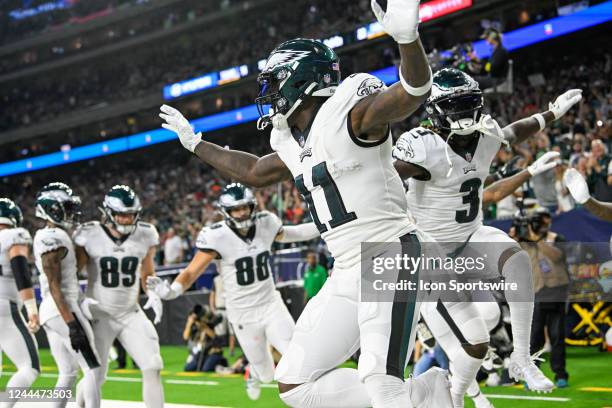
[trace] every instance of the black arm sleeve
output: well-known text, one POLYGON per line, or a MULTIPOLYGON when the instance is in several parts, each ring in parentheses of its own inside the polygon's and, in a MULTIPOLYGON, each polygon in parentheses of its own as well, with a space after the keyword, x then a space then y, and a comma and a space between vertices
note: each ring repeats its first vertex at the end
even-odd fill
POLYGON ((11 266, 18 290, 20 290, 32 288, 31 272, 30 271, 27 260, 25 256, 20 255, 14 257, 10 259, 11 266))

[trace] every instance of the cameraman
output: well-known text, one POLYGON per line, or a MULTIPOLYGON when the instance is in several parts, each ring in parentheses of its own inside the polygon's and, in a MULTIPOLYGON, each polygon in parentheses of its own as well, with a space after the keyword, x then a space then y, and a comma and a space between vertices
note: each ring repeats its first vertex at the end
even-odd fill
POLYGON ((531 339, 531 352, 535 353, 543 348, 545 341, 544 329, 547 328, 551 346, 551 368, 555 375, 556 386, 561 389, 568 386, 568 374, 566 370, 565 341, 565 325, 566 305, 569 283, 569 276, 561 243, 565 241, 564 237, 550 230, 552 223, 552 218, 547 209, 543 208, 529 211, 526 215, 519 215, 514 218, 510 235, 520 243, 522 247, 530 256, 532 263, 535 300, 531 339))
POLYGON ((223 317, 213 313, 208 306, 203 306, 198 304, 194 306, 193 310, 189 315, 184 329, 183 336, 184 340, 188 342, 190 353, 185 364, 184 371, 191 371, 214 372, 217 365, 227 366, 227 361, 223 356, 223 339, 215 334, 215 327, 222 322, 223 317))
POLYGON ((491 28, 487 28, 481 37, 492 47, 492 55, 485 69, 488 75, 475 76, 474 78, 479 84, 482 90, 494 87, 506 81, 509 68, 509 51, 503 46, 501 33, 495 29, 491 28))

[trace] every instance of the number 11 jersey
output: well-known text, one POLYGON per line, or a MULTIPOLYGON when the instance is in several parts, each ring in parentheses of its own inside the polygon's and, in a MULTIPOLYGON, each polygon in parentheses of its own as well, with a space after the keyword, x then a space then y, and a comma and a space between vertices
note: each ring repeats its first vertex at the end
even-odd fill
POLYGON ((273 279, 269 262, 271 247, 276 237, 282 228, 282 221, 275 215, 267 211, 260 211, 255 215, 254 224, 245 237, 241 235, 224 221, 203 228, 196 239, 196 249, 203 251, 214 251, 218 256, 217 267, 223 283, 226 307, 229 314, 238 310, 248 310, 277 300, 278 296, 273 279))
MULTIPOLYGON (((491 137, 481 136, 474 152, 463 157, 448 147, 448 154, 453 166, 449 175, 450 167, 446 157, 446 142, 441 136, 431 130, 419 127, 402 134, 394 147, 393 156, 397 159, 416 165, 424 170, 427 176, 421 180, 409 178, 407 195, 409 210, 416 222, 417 226, 439 242, 464 242, 483 224, 482 207, 483 185, 488 175, 491 163, 500 147, 501 143, 491 137)), ((459 134, 452 137, 461 137, 459 134)))
POLYGON ((334 269, 349 269, 360 263, 361 242, 390 242, 415 229, 407 213, 407 205, 403 184, 394 168, 391 156, 392 142, 390 131, 383 140, 373 141, 363 140, 353 133, 351 121, 351 111, 359 101, 386 88, 381 80, 369 74, 361 73, 349 76, 337 88, 335 94, 326 100, 318 110, 306 135, 302 138, 287 131, 272 130, 270 142, 272 147, 290 170, 295 180, 296 187, 307 202, 312 217, 335 260, 334 269))

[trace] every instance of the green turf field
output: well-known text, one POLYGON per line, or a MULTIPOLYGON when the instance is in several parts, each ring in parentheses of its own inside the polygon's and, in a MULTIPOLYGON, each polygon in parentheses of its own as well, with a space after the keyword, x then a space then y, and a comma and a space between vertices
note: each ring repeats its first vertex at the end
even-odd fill
MULTIPOLYGON (((568 348, 568 370, 570 374, 570 389, 556 390, 551 394, 543 395, 528 392, 519 387, 483 387, 483 392, 488 395, 493 395, 490 399, 497 408, 512 407, 555 408, 559 407, 578 408, 593 408, 612 407, 612 353, 599 353, 596 349, 568 348), (520 399, 525 397, 532 398, 552 398, 555 400, 542 400, 520 399)), ((241 376, 224 377, 213 374, 195 373, 185 373, 181 371, 187 354, 186 348, 182 347, 165 346, 161 349, 166 369, 163 373, 166 401, 170 403, 178 403, 222 407, 284 407, 278 396, 276 387, 263 388, 260 401, 248 401, 244 388, 244 383, 241 376)), ((136 370, 110 370, 109 379, 103 388, 103 398, 111 400, 141 401, 140 373, 136 370)), ((40 387, 51 387, 55 382, 56 368, 48 350, 41 350, 41 361, 43 368, 43 374, 34 385, 40 387)), ((3 364, 3 374, 0 378, 0 390, 6 384, 10 372, 15 369, 4 357, 3 364)), ((546 374, 550 373, 545 362, 546 374)), ((472 407, 471 401, 465 407, 472 407)), ((117 363, 112 362, 111 368, 117 363)))

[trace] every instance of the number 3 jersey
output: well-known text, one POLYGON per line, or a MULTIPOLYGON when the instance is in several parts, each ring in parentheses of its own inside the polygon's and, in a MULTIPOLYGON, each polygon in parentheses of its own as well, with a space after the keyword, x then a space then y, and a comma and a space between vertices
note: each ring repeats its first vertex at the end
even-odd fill
POLYGON ((16 303, 22 303, 18 295, 18 291, 11 266, 9 252, 12 247, 16 245, 24 245, 29 246, 33 243, 30 233, 26 230, 22 228, 10 228, 0 230, 0 299, 4 299, 12 301, 16 303))
POLYGON ((360 263, 361 242, 388 242, 410 231, 415 228, 407 214, 407 204, 402 182, 393 166, 391 155, 392 143, 390 133, 382 140, 373 142, 360 139, 354 134, 351 124, 351 110, 362 99, 385 89, 384 83, 372 75, 361 73, 349 76, 338 87, 335 93, 321 105, 306 135, 302 138, 296 137, 289 131, 272 130, 270 142, 272 147, 290 170, 295 180, 296 187, 307 202, 312 217, 335 260, 335 268, 348 268, 360 263))
MULTIPOLYGON (((449 147, 447 151, 452 164, 452 170, 449 175, 450 167, 446 157, 446 142, 442 137, 431 130, 419 127, 401 135, 393 149, 393 157, 420 167, 428 173, 429 178, 418 180, 414 178, 409 178, 407 195, 409 211, 414 218, 418 227, 427 232, 438 242, 465 242, 468 238, 482 223, 482 206, 483 184, 488 175, 491 163, 500 147, 501 143, 491 137, 481 136, 473 155, 466 155, 467 159, 456 153, 449 147)), ((457 135, 452 137, 462 137, 457 135)))
POLYGON ((224 289, 226 306, 228 313, 238 310, 254 308, 274 301, 278 298, 269 263, 270 251, 272 245, 282 226, 281 220, 275 215, 267 211, 261 211, 256 214, 254 223, 246 237, 241 236, 225 222, 220 222, 203 228, 197 237, 196 246, 199 250, 216 252, 219 257, 217 263, 219 273, 222 279, 224 289))
POLYGON ((150 248, 159 245, 159 234, 153 225, 139 221, 134 231, 122 239, 113 238, 108 228, 96 221, 81 224, 73 236, 75 245, 84 248, 89 257, 87 266, 88 276, 87 296, 93 298, 99 302, 98 308, 105 312, 114 316, 133 311, 137 307, 140 288, 140 270, 142 262, 150 248))

